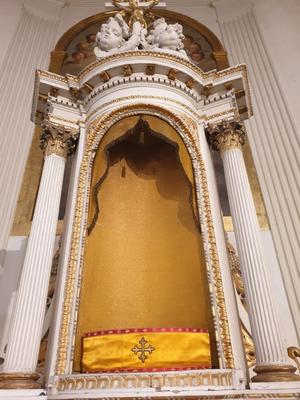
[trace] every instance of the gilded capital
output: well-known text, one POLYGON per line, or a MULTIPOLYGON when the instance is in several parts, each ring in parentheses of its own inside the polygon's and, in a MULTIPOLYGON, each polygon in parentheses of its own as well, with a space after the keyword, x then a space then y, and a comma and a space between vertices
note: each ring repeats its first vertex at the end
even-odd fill
POLYGON ((230 121, 225 120, 220 123, 216 124, 209 124, 206 130, 208 138, 209 143, 212 149, 219 151, 222 153, 227 150, 239 148, 239 150, 243 146, 245 142, 245 138, 246 134, 244 126, 241 122, 235 121, 236 120, 230 121))
POLYGON ((43 151, 45 156, 55 154, 61 157, 66 158, 74 152, 76 148, 77 140, 79 135, 79 131, 73 128, 53 123, 49 121, 45 121, 42 125, 42 132, 40 138, 40 146, 43 151))

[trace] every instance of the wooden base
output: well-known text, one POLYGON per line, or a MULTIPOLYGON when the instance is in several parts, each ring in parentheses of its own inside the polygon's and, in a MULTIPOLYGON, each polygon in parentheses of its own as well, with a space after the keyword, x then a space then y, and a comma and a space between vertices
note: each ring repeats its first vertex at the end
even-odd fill
POLYGON ((0 389, 34 389, 41 388, 41 385, 36 381, 38 380, 40 376, 36 373, 0 373, 0 389))
POLYGON ((254 367, 254 371, 257 375, 250 380, 253 382, 283 382, 296 381, 300 381, 300 375, 296 375, 295 372, 297 370, 294 366, 290 365, 282 365, 261 365, 254 367))

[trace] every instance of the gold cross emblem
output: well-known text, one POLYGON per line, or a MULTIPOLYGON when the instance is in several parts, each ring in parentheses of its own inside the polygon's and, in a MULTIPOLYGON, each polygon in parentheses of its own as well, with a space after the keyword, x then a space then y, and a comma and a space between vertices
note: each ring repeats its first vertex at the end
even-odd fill
POLYGON ((140 354, 138 358, 144 363, 146 359, 150 356, 145 354, 147 353, 151 354, 155 349, 144 337, 142 337, 139 342, 140 346, 136 345, 130 350, 136 355, 140 354))

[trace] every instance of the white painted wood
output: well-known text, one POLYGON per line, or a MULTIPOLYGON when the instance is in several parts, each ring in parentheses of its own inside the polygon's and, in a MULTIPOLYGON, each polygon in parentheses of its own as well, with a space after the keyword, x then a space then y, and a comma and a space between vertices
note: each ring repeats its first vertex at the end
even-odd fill
POLYGON ((235 364, 235 368, 243 370, 245 380, 246 374, 246 367, 244 349, 241 336, 239 315, 235 295, 235 290, 232 279, 228 257, 227 247, 225 237, 223 225, 223 219, 217 186, 214 168, 210 150, 206 139, 203 125, 199 125, 199 138, 200 146, 204 162, 205 162, 208 184, 209 194, 211 205, 212 216, 213 220, 219 259, 222 276, 223 286, 225 298, 226 308, 230 330, 230 334, 232 343, 232 348, 235 364))
MULTIPOLYGON (((12 42, 3 60, 2 68, 0 72, 0 90, 1 94, 0 103, 1 116, 0 121, 1 142, 0 153, 0 185, 1 189, 0 206, 0 219, 1 223, 0 238, 0 250, 5 250, 13 219, 14 212, 18 197, 28 153, 31 143, 34 128, 34 124, 30 122, 31 100, 33 88, 34 74, 35 68, 47 68, 50 52, 53 48, 60 9, 62 4, 51 1, 51 13, 46 0, 39 8, 35 3, 35 9, 39 11, 39 16, 33 15, 30 11, 29 2, 25 2, 12 42), (42 5, 46 5, 45 10, 42 5)), ((0 259, 0 264, 4 261, 0 259)))
POLYGON ((33 220, 26 253, 14 312, 3 370, 3 372, 19 372, 30 373, 35 372, 37 363, 45 311, 49 280, 50 276, 59 208, 65 163, 65 159, 53 154, 45 158, 42 176, 33 220))
POLYGON ((249 309, 249 316, 255 347, 257 364, 284 363, 287 359, 286 350, 283 343, 279 328, 278 317, 272 301, 272 294, 270 289, 268 277, 263 255, 262 241, 254 203, 241 149, 230 149, 223 152, 222 156, 229 201, 235 230, 235 234, 241 265, 242 273, 244 280, 247 302, 249 309))
POLYGON ((280 87, 260 31, 254 12, 249 6, 245 9, 245 2, 240 10, 235 2, 235 18, 230 17, 230 13, 216 3, 220 25, 225 46, 229 53, 230 61, 234 64, 242 62, 247 63, 252 91, 254 117, 246 122, 248 137, 267 209, 276 251, 292 317, 286 321, 289 326, 298 336, 300 341, 300 294, 299 290, 300 284, 299 264, 300 254, 300 241, 299 237, 300 227, 299 206, 300 202, 299 145, 299 132, 296 128, 280 87))
POLYGON ((73 158, 67 202, 66 206, 65 225, 62 240, 59 262, 56 289, 53 301, 54 305, 53 319, 51 325, 49 338, 48 357, 46 363, 46 372, 45 374, 46 380, 55 375, 56 357, 59 344, 59 336, 61 323, 61 319, 63 314, 63 303, 65 291, 65 282, 67 274, 68 263, 71 249, 71 245, 73 226, 74 216, 76 204, 78 184, 77 183, 79 178, 80 168, 84 152, 84 147, 86 138, 85 129, 81 126, 79 141, 76 152, 73 158))

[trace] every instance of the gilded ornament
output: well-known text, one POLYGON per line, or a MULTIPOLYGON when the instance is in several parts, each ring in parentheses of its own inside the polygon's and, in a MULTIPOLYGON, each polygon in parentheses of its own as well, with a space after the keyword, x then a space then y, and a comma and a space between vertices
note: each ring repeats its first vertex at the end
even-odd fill
POLYGON ((217 307, 219 334, 221 341, 221 350, 224 356, 226 368, 234 369, 234 363, 226 308, 222 282, 222 278, 211 211, 205 167, 199 147, 195 121, 190 118, 185 121, 177 114, 166 109, 147 103, 123 107, 102 116, 89 126, 88 131, 86 147, 81 166, 77 196, 70 253, 68 265, 64 297, 56 371, 59 376, 69 373, 66 367, 70 347, 73 342, 71 337, 72 323, 72 308, 80 289, 76 284, 78 273, 82 266, 81 255, 85 245, 85 236, 81 238, 82 232, 82 224, 87 225, 87 200, 89 184, 94 155, 101 139, 113 124, 128 116, 144 114, 156 116, 166 121, 178 131, 191 154, 192 161, 195 166, 195 170, 199 172, 200 191, 197 192, 202 199, 203 207, 199 207, 200 217, 205 223, 208 241, 208 249, 205 245, 206 260, 211 259, 212 279, 217 307))
POLYGON ((229 121, 224 119, 221 123, 213 124, 208 124, 206 132, 207 132, 208 140, 210 145, 213 150, 219 151, 222 153, 227 150, 234 149, 241 149, 245 142, 246 133, 244 126, 241 122, 235 120, 229 121))
POLYGON ((91 84, 87 83, 86 82, 83 86, 84 89, 89 93, 91 93, 92 92, 94 88, 91 84))
POLYGON ((170 69, 167 75, 170 80, 175 80, 176 78, 177 70, 173 69, 170 69))
POLYGON ((234 247, 232 245, 227 238, 227 246, 229 257, 229 261, 232 275, 235 287, 238 294, 242 303, 246 309, 245 292, 244 281, 243 283, 240 267, 239 258, 234 247))
POLYGON ((139 341, 139 345, 135 345, 131 350, 134 354, 138 356, 142 363, 145 363, 146 360, 153 351, 155 351, 155 349, 143 336, 139 341))
POLYGON ((288 355, 296 364, 299 371, 300 373, 300 363, 298 359, 299 357, 300 359, 300 348, 293 346, 287 348, 288 355))
POLYGON ((79 89, 75 88, 71 87, 73 88, 70 88, 70 92, 72 96, 75 100, 79 100, 81 97, 81 93, 79 89))
POLYGON ((187 87, 190 89, 192 89, 194 85, 195 82, 194 79, 190 78, 185 82, 187 87))
POLYGON ((104 82, 108 82, 111 78, 110 73, 109 75, 108 71, 103 71, 103 72, 99 74, 100 79, 104 82))
POLYGON ((45 156, 48 156, 52 154, 55 154, 61 157, 66 158, 67 156, 72 154, 75 150, 79 134, 78 130, 57 124, 55 124, 49 121, 44 121, 41 126, 42 126, 42 132, 40 138, 40 146, 43 151, 45 156))
POLYGON ((123 65, 122 69, 124 77, 125 76, 131 76, 133 72, 133 69, 131 65, 127 64, 125 65, 123 65))
POLYGON ((159 3, 160 0, 149 0, 145 2, 139 2, 139 0, 130 0, 126 2, 119 0, 112 0, 113 5, 117 8, 121 10, 121 13, 125 14, 130 16, 129 23, 129 27, 132 29, 134 23, 139 22, 143 28, 147 28, 147 23, 145 17, 146 14, 149 13, 152 8, 159 3))
POLYGON ((153 75, 155 74, 155 70, 156 66, 154 65, 147 65, 146 70, 146 75, 153 75))
POLYGON ((57 97, 59 92, 59 89, 55 87, 51 87, 50 90, 50 96, 55 97, 57 97))
POLYGON ((203 85, 203 89, 202 91, 203 95, 207 97, 208 96, 210 95, 210 92, 213 86, 213 84, 208 84, 204 86, 203 85))
POLYGON ((256 360, 255 355, 253 338, 243 324, 241 323, 242 338, 243 342, 246 359, 248 367, 249 368, 255 365, 256 364, 256 360))
MULTIPOLYGON (((64 392, 78 390, 104 389, 108 390, 125 389, 158 388, 164 387, 169 388, 178 388, 178 382, 183 387, 195 387, 208 385, 211 386, 219 386, 233 388, 234 380, 232 371, 206 370, 201 371, 180 371, 180 373, 173 371, 169 373, 140 373, 120 374, 116 380, 116 374, 94 374, 61 376, 54 382, 53 386, 60 392, 64 392)), ((130 396, 131 399, 140 399, 141 397, 134 397, 130 396)))

